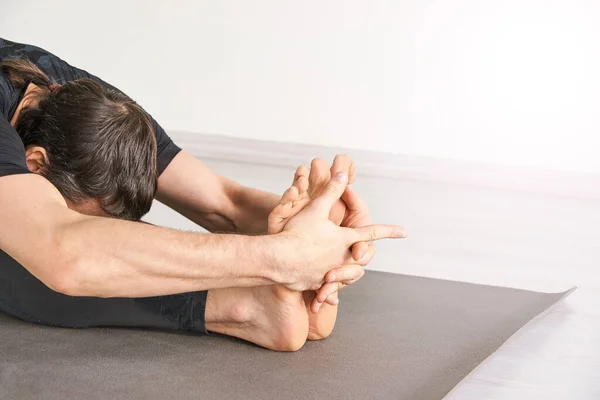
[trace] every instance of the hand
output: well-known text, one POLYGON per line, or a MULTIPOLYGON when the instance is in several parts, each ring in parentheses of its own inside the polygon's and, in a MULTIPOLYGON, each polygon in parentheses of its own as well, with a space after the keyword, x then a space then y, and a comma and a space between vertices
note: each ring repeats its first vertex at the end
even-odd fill
MULTIPOLYGON (((320 288, 311 305, 311 311, 314 313, 318 312, 323 302, 326 302, 331 305, 336 305, 339 303, 338 296, 338 291, 347 286, 354 283, 364 275, 364 269, 358 279, 345 280, 341 278, 345 275, 355 276, 353 270, 346 274, 339 268, 329 272, 326 277, 326 283, 320 288)), ((370 213, 366 204, 356 193, 352 188, 348 186, 341 198, 347 206, 347 212, 342 222, 342 226, 352 228, 357 228, 370 225, 372 221, 370 213)), ((361 242, 352 245, 352 255, 354 260, 359 261, 361 265, 368 265, 376 253, 376 246, 371 242, 361 242)))
MULTIPOLYGON (((312 161, 310 170, 309 185, 308 193, 311 199, 317 198, 332 177, 341 172, 348 174, 348 185, 354 183, 356 176, 354 163, 348 155, 337 155, 330 169, 327 163, 322 159, 316 158, 312 161)), ((330 220, 339 226, 346 217, 347 211, 347 206, 343 200, 339 199, 334 203, 329 216, 330 220)), ((296 174, 295 179, 300 175, 296 174)))
POLYGON ((311 202, 304 210, 287 222, 282 233, 277 235, 284 247, 283 251, 286 256, 281 264, 280 281, 288 288, 295 291, 316 290, 324 284, 324 275, 340 266, 354 267, 345 269, 344 278, 357 279, 362 272, 355 267, 362 267, 361 261, 354 260, 350 248, 354 243, 377 240, 385 238, 402 238, 406 235, 401 227, 389 225, 372 225, 353 229, 338 226, 328 219, 331 210, 336 201, 340 199, 346 188, 348 177, 346 173, 338 173, 325 187, 320 195, 311 202), (354 269, 356 276, 349 276, 354 269))
MULTIPOLYGON (((332 208, 329 219, 336 224, 346 227, 355 228, 371 225, 371 216, 365 202, 361 200, 355 192, 348 186, 341 199, 337 201, 332 208)), ((317 198, 330 178, 340 172, 349 174, 349 184, 355 180, 355 164, 347 155, 337 155, 330 170, 323 159, 314 159, 311 165, 308 194, 312 199, 317 198)), ((311 306, 311 312, 317 313, 324 301, 332 305, 339 304, 337 292, 342 288, 354 283, 364 275, 364 271, 359 271, 360 275, 351 275, 356 278, 343 281, 339 280, 323 285, 315 297, 311 306)), ((367 265, 375 255, 376 248, 372 243, 362 242, 352 245, 353 260, 360 261, 361 265, 367 265)), ((328 276, 336 275, 340 277, 344 275, 339 269, 331 272, 328 276)), ((351 274, 357 270, 349 270, 351 274)))

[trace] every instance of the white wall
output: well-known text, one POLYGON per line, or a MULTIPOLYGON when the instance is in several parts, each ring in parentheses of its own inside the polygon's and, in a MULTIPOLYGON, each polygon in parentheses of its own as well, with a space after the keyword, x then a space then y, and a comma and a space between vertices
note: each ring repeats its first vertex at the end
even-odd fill
POLYGON ((444 157, 600 173, 600 23, 600 3, 592 0, 458 0, 294 1, 290 0, 236 1, 98 1, 94 3, 71 0, 37 1, 18 0, 2 5, 0 21, 4 38, 37 44, 121 87, 144 105, 167 129, 444 157))

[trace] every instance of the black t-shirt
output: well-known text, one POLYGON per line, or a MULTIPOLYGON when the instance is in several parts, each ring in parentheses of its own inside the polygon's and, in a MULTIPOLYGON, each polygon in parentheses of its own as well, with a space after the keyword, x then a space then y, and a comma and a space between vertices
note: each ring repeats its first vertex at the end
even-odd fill
MULTIPOLYGON (((0 177, 3 176, 28 172, 25 160, 25 150, 19 135, 9 123, 13 116, 24 90, 17 90, 13 88, 5 74, 0 71, 0 131, 0 177)), ((100 79, 83 70, 73 67, 63 60, 47 51, 35 46, 17 43, 0 38, 0 61, 10 58, 27 58, 35 64, 59 85, 76 79, 85 78, 93 79, 102 84, 113 89, 118 90, 100 79)), ((153 118, 152 120, 157 142, 157 166, 159 175, 163 172, 172 160, 179 152, 181 148, 177 147, 153 118)))

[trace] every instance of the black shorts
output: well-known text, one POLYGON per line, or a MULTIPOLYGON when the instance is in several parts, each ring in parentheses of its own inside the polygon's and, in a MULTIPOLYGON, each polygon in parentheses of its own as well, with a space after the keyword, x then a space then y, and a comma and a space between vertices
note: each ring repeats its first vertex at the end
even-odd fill
POLYGON ((205 321, 206 291, 164 296, 141 298, 112 298, 72 297, 53 291, 36 278, 12 258, 0 250, 0 311, 29 322, 45 325, 69 328, 112 327, 136 327, 191 331, 205 333, 205 321))

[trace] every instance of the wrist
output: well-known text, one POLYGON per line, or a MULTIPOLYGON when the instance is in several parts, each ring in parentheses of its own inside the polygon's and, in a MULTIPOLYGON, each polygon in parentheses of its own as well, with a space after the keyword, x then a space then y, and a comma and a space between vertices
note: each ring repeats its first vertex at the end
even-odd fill
POLYGON ((284 232, 276 234, 261 236, 264 240, 264 268, 263 273, 265 278, 275 284, 287 285, 295 282, 295 269, 292 260, 292 256, 294 248, 289 234, 284 232))

